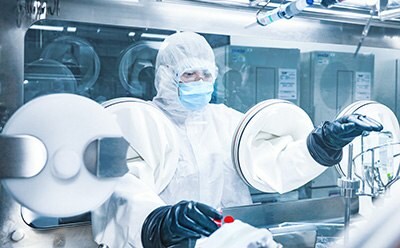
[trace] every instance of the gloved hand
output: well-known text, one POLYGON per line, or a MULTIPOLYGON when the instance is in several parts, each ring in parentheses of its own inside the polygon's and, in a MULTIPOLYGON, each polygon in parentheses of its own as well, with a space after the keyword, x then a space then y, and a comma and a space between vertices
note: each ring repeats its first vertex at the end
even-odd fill
POLYGON ((195 244, 195 240, 200 238, 202 235, 207 236, 211 235, 218 227, 213 221, 212 219, 221 220, 222 216, 216 209, 201 203, 190 201, 182 201, 172 206, 166 206, 155 209, 146 219, 143 225, 141 235, 142 241, 144 248, 181 247, 189 247, 188 244, 195 244))
POLYGON ((312 157, 319 163, 326 166, 331 166, 338 163, 342 157, 342 148, 352 141, 356 137, 360 135, 365 131, 369 132, 374 131, 380 131, 384 128, 380 123, 366 116, 358 114, 351 114, 353 115, 344 116, 332 122, 325 121, 321 126, 314 129, 307 139, 307 147, 312 157))
POLYGON ((320 4, 325 7, 328 8, 337 3, 339 3, 343 1, 344 0, 322 0, 320 4))

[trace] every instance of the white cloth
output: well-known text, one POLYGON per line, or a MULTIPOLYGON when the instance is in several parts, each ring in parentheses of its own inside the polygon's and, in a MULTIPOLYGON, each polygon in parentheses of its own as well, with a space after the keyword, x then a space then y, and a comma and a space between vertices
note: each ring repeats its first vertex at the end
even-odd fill
MULTIPOLYGON (((198 111, 189 111, 180 104, 177 91, 177 80, 176 73, 185 69, 196 68, 215 67, 213 51, 203 36, 188 32, 175 34, 167 38, 161 46, 157 57, 155 83, 158 95, 153 99, 153 104, 162 110, 174 124, 177 130, 180 150, 180 154, 176 172, 171 181, 160 195, 164 202, 168 204, 173 204, 181 200, 195 200, 215 207, 251 204, 249 189, 239 177, 233 166, 231 154, 231 143, 235 129, 244 115, 224 105, 210 104, 198 111)), ((96 212, 93 216, 93 233, 98 244, 103 243, 113 248, 126 247, 141 247, 140 232, 143 221, 152 209, 163 204, 155 192, 153 187, 144 184, 130 176, 131 179, 119 187, 109 201, 102 206, 103 211, 96 212)), ((303 141, 290 147, 289 151, 284 152, 284 156, 292 157, 288 160, 278 160, 272 167, 267 165, 264 169, 276 171, 272 174, 283 178, 276 178, 284 183, 285 175, 278 173, 281 169, 286 172, 291 172, 286 168, 293 168, 293 165, 283 164, 295 160, 297 165, 307 166, 311 164, 317 167, 308 152, 303 141), (299 152, 295 151, 297 147, 303 147, 299 158, 299 152)), ((279 156, 280 152, 285 151, 286 146, 282 145, 274 151, 279 156)))
POLYGON ((280 248, 283 246, 280 244, 275 242, 272 235, 270 231, 264 228, 256 228, 248 224, 244 223, 239 220, 235 220, 233 223, 225 224, 220 228, 216 231, 209 237, 201 239, 196 242, 196 248, 223 248, 227 247, 232 248, 242 248, 246 247, 249 248, 253 247, 276 248, 280 248))

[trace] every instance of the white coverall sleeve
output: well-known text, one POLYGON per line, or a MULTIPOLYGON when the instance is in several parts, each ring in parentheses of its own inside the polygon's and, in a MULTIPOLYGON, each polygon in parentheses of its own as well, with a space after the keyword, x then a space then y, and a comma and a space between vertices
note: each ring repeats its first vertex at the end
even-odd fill
POLYGON ((135 176, 130 173, 121 178, 121 182, 117 186, 112 196, 99 208, 92 212, 92 231, 96 243, 103 244, 113 248, 142 247, 141 238, 141 229, 145 219, 153 210, 165 204, 150 186, 146 184, 135 176))
POLYGON ((267 133, 259 133, 257 138, 251 139, 245 146, 241 154, 248 165, 248 171, 253 181, 266 186, 267 191, 283 193, 293 190, 303 185, 321 174, 327 167, 318 164, 311 156, 307 148, 306 139, 302 139, 295 141, 290 135, 282 136, 277 136, 267 133))

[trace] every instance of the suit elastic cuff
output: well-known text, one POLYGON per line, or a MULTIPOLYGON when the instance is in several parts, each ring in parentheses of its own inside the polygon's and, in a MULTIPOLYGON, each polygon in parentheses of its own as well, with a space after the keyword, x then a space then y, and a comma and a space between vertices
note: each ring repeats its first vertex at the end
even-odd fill
POLYGON ((310 154, 315 161, 324 166, 332 166, 340 162, 342 158, 342 149, 339 150, 333 149, 330 147, 326 146, 321 137, 318 133, 314 132, 311 132, 307 138, 307 147, 309 151, 310 154))

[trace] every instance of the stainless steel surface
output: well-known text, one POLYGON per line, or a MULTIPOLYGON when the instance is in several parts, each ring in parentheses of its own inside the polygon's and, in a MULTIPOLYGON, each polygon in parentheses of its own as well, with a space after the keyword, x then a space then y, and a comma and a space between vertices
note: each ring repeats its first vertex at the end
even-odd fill
POLYGON ((100 138, 93 141, 88 145, 86 150, 84 154, 84 159, 86 168, 94 175, 99 178, 114 177, 118 177, 122 176, 128 172, 127 161, 127 152, 129 144, 124 138, 120 137, 103 137, 105 138, 100 138))
POLYGON ((22 48, 24 47, 24 35, 29 24, 23 22, 20 29, 16 26, 17 9, 16 1, 1 0, 0 3, 2 7, 0 18, 0 88, 1 86, 0 95, 0 105, 6 106, 7 110, 12 114, 22 103, 22 90, 23 72, 24 52, 22 48))
POLYGON ((295 248, 299 247, 306 248, 311 248, 315 247, 317 237, 317 233, 316 230, 305 231, 299 230, 298 231, 294 231, 282 234, 273 235, 273 238, 275 242, 282 244, 283 247, 288 248, 295 248))
MULTIPOLYGON (((339 218, 343 221, 345 202, 342 197, 332 197, 327 198, 312 199, 284 202, 270 203, 236 207, 224 208, 222 213, 225 215, 230 215, 239 220, 257 227, 274 226, 286 222, 299 222, 306 221, 308 222, 335 219, 339 218)), ((359 204, 358 198, 353 198, 351 201, 351 213, 353 214, 358 212, 359 204)))
POLYGON ((268 228, 271 232, 273 234, 274 240, 284 245, 283 247, 295 248, 300 247, 332 247, 332 244, 337 246, 342 238, 341 234, 344 228, 343 224, 339 223, 309 222, 287 222, 281 224, 274 227, 268 228))
MULTIPOLYGON (((338 241, 344 228, 343 219, 344 215, 345 203, 343 197, 332 197, 330 198, 302 200, 288 202, 272 203, 230 208, 223 209, 223 216, 230 215, 237 219, 257 227, 265 227, 269 229, 274 236, 274 240, 281 243, 285 247, 325 247, 338 241)), ((358 212, 359 203, 358 198, 351 198, 351 213, 354 214, 358 212)))
POLYGON ((308 248, 315 247, 317 236, 317 227, 313 225, 294 225, 290 226, 280 226, 273 228, 269 228, 269 229, 273 235, 273 240, 281 244, 286 248, 292 248, 299 247, 308 248))
POLYGON ((72 228, 66 228, 68 227, 46 230, 35 230, 28 226, 21 217, 21 206, 12 199, 10 195, 5 192, 3 187, 0 187, 0 248, 15 248, 24 247, 39 248, 43 247, 62 248, 94 248, 98 246, 93 241, 90 225, 77 226, 72 228), (17 240, 13 240, 18 236, 23 238, 17 240))
POLYGON ((13 136, 0 134, 0 179, 9 178, 26 178, 35 176, 43 169, 47 161, 47 151, 45 145, 38 139, 32 136, 24 135, 13 136))
POLYGON ((68 227, 72 227, 85 225, 89 225, 91 221, 91 213, 87 212, 83 214, 78 215, 69 217, 53 217, 43 216, 36 213, 24 207, 21 207, 21 216, 23 220, 29 227, 34 228, 40 230, 46 230, 58 228, 68 227))
POLYGON ((28 247, 37 248, 41 247, 66 248, 74 248, 78 247, 87 248, 94 248, 98 246, 92 241, 91 226, 89 225, 76 226, 72 228, 62 228, 46 230, 36 230, 29 227, 24 223, 18 222, 8 223, 8 225, 3 226, 2 234, 9 233, 7 236, 0 236, 0 246, 3 248, 28 247), (16 233, 22 238, 18 240, 14 240, 12 237, 16 233))

